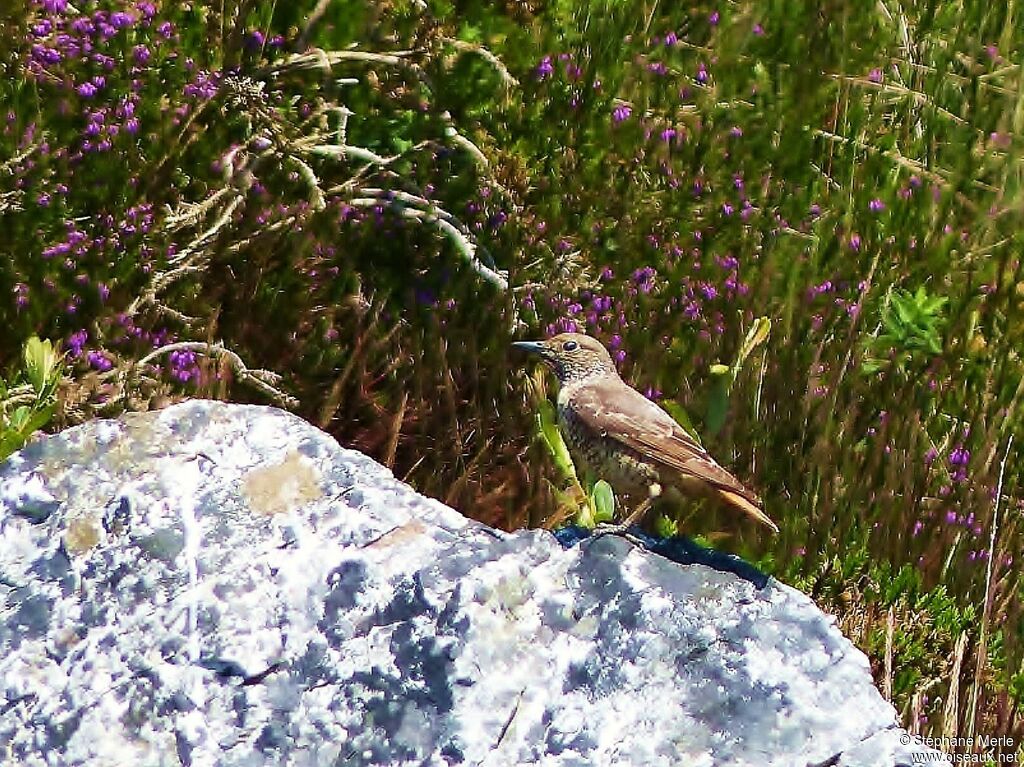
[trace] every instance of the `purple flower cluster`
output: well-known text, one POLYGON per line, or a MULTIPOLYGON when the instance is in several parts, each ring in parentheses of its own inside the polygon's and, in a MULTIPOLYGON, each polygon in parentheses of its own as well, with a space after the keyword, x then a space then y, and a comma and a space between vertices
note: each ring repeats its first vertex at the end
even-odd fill
POLYGON ((631 118, 632 112, 632 107, 627 104, 619 104, 614 107, 612 114, 612 119, 615 124, 622 123, 631 118))
POLYGON ((951 452, 948 458, 949 464, 952 470, 952 477, 955 482, 963 482, 967 477, 967 469, 970 462, 970 452, 962 445, 958 445, 951 452))
POLYGON ((171 352, 168 356, 168 360, 170 367, 169 371, 172 378, 182 383, 195 382, 199 382, 200 374, 196 353, 188 350, 177 350, 171 352))
POLYGON ((646 294, 651 292, 655 285, 655 279, 657 272, 655 268, 649 265, 638 269, 632 273, 632 281, 637 291, 646 294))
POLYGON ((100 372, 105 372, 112 369, 113 363, 105 352, 98 350, 87 352, 86 358, 90 367, 100 372))

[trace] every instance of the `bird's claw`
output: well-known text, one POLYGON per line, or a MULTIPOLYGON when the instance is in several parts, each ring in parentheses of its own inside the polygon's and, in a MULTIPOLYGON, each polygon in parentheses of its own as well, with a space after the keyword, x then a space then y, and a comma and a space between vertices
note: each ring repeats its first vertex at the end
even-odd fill
POLYGON ((635 526, 627 522, 618 524, 606 523, 598 523, 594 528, 590 537, 594 539, 608 535, 619 535, 628 540, 634 543, 639 544, 642 540, 632 531, 635 526))

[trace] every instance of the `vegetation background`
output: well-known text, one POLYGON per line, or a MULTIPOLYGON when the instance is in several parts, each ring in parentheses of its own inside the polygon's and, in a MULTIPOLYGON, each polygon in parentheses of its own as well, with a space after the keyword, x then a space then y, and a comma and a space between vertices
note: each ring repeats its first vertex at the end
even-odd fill
MULTIPOLYGON (((871 658, 878 682, 911 730, 932 735, 1024 735, 1021 452, 1022 374, 1024 88, 1021 7, 968 0, 721 0, 680 4, 630 0, 293 0, 222 0, 216 3, 107 0, 12 0, 0 11, 0 458, 38 430, 197 396, 284 405, 387 464, 414 486, 483 521, 508 528, 554 524, 567 515, 562 477, 537 436, 534 413, 547 385, 508 353, 510 340, 583 329, 609 344, 625 378, 696 427, 713 453, 760 492, 783 532, 774 539, 747 528, 724 543, 811 594, 871 658), (747 355, 740 345, 761 316, 771 333, 747 355)), ((688 519, 684 531, 718 541, 715 519, 688 519)))

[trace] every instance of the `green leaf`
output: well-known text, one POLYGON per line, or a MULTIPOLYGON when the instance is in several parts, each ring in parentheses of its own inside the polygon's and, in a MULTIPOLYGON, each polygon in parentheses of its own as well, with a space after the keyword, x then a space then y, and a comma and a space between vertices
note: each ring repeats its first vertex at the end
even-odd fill
POLYGON ((9 428, 20 433, 24 432, 25 425, 29 422, 31 410, 28 406, 20 406, 12 413, 9 419, 9 428))
POLYGON ((45 407, 34 411, 24 423, 21 430, 23 435, 26 439, 40 429, 47 425, 52 418, 56 410, 57 404, 51 403, 45 407))
POLYGON ((902 296, 894 295, 892 301, 893 307, 900 322, 905 325, 914 325, 915 315, 914 308, 909 302, 904 300, 902 296))
POLYGON ((49 384, 56 377, 55 372, 59 365, 59 358, 50 340, 41 340, 37 337, 32 337, 26 342, 23 353, 26 372, 26 376, 38 395, 42 395, 49 384))
POLYGON ((656 534, 660 537, 665 538, 672 538, 678 536, 679 532, 678 527, 678 523, 673 519, 663 514, 659 514, 655 520, 654 526, 656 534))
POLYGON ((558 470, 566 477, 578 481, 578 476, 570 454, 558 427, 555 409, 551 402, 545 399, 540 402, 536 418, 540 436, 550 453, 558 470))
POLYGON ((768 339, 771 329, 771 320, 766 317, 759 317, 748 331, 735 360, 731 370, 732 380, 735 381, 745 361, 754 350, 768 339))
POLYGON ((724 374, 715 376, 712 380, 705 421, 705 430, 713 435, 717 434, 725 424, 728 408, 730 377, 724 374))
POLYGON ((52 419, 58 403, 54 402, 40 409, 36 409, 26 406, 22 406, 16 409, 5 425, 0 426, 0 460, 4 460, 11 454, 24 446, 33 433, 45 426, 52 419))
POLYGON ((700 437, 690 417, 683 407, 674 401, 666 399, 660 403, 662 406, 672 417, 694 440, 698 445, 702 445, 700 437))
POLYGON ((12 430, 8 431, 0 430, 0 461, 4 460, 20 448, 24 443, 20 433, 12 430))
POLYGON ((613 490, 610 484, 604 480, 599 480, 594 486, 591 492, 591 496, 594 508, 594 517, 597 522, 609 522, 614 519, 615 505, 615 498, 613 490))
POLYGON ((472 24, 464 23, 460 29, 458 34, 458 38, 463 41, 473 43, 480 43, 483 39, 483 34, 480 27, 472 24))

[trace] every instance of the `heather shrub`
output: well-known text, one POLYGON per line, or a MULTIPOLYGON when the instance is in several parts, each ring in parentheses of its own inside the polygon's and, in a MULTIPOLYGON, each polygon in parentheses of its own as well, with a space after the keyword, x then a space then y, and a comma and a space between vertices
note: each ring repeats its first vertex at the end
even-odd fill
POLYGON ((848 633, 870 654, 880 683, 911 726, 933 734, 1022 733, 1020 448, 1021 320, 1019 77, 1021 36, 1005 8, 969 3, 698 3, 679 8, 627 3, 228 2, 219 7, 152 2, 35 0, 1 11, 0 68, 0 367, 13 382, 26 339, 35 335, 59 343, 68 367, 50 416, 54 426, 199 395, 286 406, 388 464, 415 486, 484 521, 509 527, 555 523, 581 497, 536 432, 534 410, 552 388, 507 351, 510 340, 581 329, 605 341, 627 379, 700 433, 712 454, 760 492, 783 533, 775 540, 711 513, 687 519, 682 531, 744 553, 836 612, 848 633))

